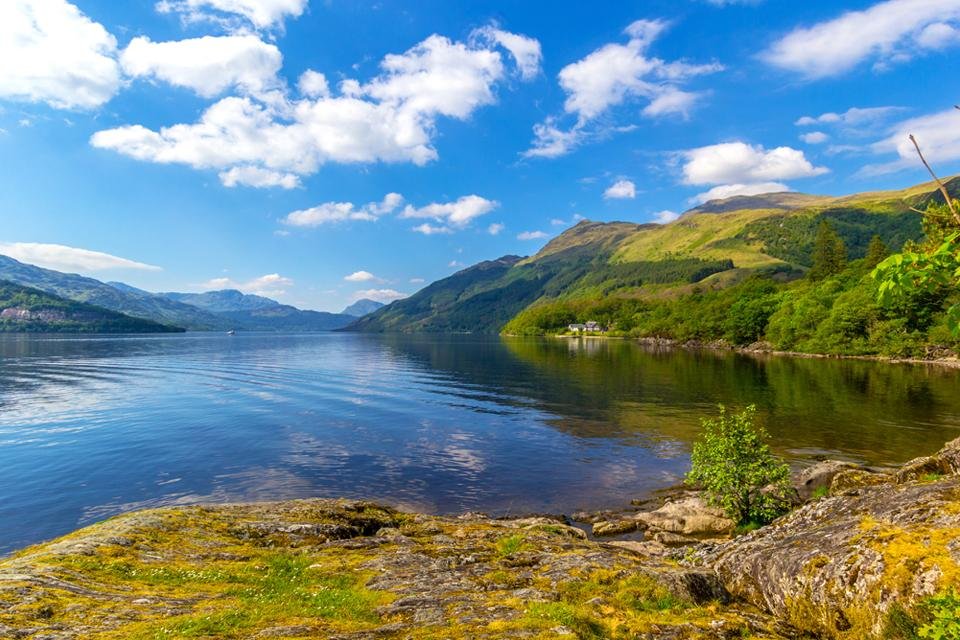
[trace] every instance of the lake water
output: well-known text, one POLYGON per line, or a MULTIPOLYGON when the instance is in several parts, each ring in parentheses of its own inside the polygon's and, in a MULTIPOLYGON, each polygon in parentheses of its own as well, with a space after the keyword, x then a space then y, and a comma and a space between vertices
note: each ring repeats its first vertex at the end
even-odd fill
POLYGON ((757 405, 779 452, 799 465, 824 456, 889 465, 932 452, 960 433, 960 372, 936 368, 848 361, 753 357, 729 353, 652 350, 627 341, 323 334, 298 335, 201 333, 165 336, 0 336, 0 553, 50 538, 121 511, 171 504, 338 496, 369 498, 409 508, 441 513, 480 510, 493 513, 560 512, 625 505, 631 499, 679 481, 687 469, 690 444, 698 432, 700 418, 714 413, 716 404, 757 405))

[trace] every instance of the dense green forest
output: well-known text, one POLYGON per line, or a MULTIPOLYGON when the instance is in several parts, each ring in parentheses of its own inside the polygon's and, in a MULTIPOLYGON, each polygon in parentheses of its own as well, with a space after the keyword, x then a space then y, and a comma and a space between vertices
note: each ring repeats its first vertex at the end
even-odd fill
POLYGON ((0 281, 0 332, 131 333, 178 332, 182 329, 126 315, 95 306, 66 299, 46 293, 37 289, 0 281))

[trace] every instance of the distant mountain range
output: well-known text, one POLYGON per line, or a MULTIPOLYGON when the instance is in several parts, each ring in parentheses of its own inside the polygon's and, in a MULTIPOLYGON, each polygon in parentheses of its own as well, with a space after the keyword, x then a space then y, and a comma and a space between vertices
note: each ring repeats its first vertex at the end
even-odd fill
POLYGON ((177 328, 133 317, 88 304, 77 302, 49 294, 41 290, 0 281, 0 332, 56 332, 73 333, 84 332, 107 333, 154 333, 183 331, 177 328))
MULTIPOLYGON (((877 234, 890 249, 897 250, 907 241, 922 237, 920 215, 910 207, 923 208, 930 200, 939 198, 935 184, 928 183, 900 191, 877 192, 838 197, 783 193, 736 197, 705 203, 667 224, 596 223, 584 220, 551 241, 533 257, 506 256, 464 269, 351 324, 346 330, 373 332, 501 332, 511 319, 532 306, 558 300, 610 300, 619 298, 668 299, 692 291, 694 286, 710 289, 730 287, 757 273, 781 281, 801 277, 810 266, 816 228, 826 219, 844 241, 851 260, 864 257, 870 239, 877 234)), ((949 181, 950 190, 960 193, 960 177, 949 181)))
POLYGON ((374 312, 385 306, 383 303, 369 299, 361 299, 346 307, 342 312, 342 314, 358 317, 362 317, 374 312))
POLYGON ((166 326, 194 330, 319 331, 341 329, 357 319, 352 315, 301 310, 261 296, 246 294, 233 290, 216 291, 199 294, 185 293, 151 293, 120 282, 105 283, 95 279, 74 274, 68 274, 23 263, 0 254, 0 280, 35 289, 58 298, 91 305, 130 317, 166 326))

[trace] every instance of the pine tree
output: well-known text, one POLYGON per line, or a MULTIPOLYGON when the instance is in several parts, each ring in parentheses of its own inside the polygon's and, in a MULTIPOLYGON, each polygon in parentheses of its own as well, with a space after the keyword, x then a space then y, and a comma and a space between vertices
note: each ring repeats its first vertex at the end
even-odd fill
POLYGON ((866 267, 871 269, 877 265, 890 255, 889 249, 879 235, 874 235, 868 245, 865 257, 865 263, 866 267))
POLYGON ((810 277, 814 279, 822 279, 840 272, 845 268, 847 261, 847 254, 844 242, 827 221, 823 219, 817 229, 813 254, 813 265, 809 273, 810 277))

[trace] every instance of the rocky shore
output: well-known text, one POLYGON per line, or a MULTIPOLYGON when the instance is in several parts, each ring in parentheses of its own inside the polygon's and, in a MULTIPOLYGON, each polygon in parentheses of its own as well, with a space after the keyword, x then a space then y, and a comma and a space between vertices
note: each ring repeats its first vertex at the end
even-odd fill
POLYGON ((459 638, 910 638, 925 599, 960 583, 960 438, 937 453, 894 470, 871 470, 839 462, 821 463, 796 479, 798 508, 768 526, 734 538, 733 523, 694 493, 685 493, 620 514, 578 514, 579 519, 593 519, 591 536, 562 516, 503 520, 472 513, 456 518, 407 513, 366 502, 321 500, 168 508, 124 514, 0 561, 0 637, 38 640, 184 638, 338 638, 342 639, 459 638), (614 533, 634 539, 609 539, 614 533))

